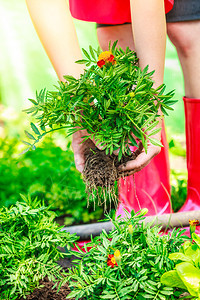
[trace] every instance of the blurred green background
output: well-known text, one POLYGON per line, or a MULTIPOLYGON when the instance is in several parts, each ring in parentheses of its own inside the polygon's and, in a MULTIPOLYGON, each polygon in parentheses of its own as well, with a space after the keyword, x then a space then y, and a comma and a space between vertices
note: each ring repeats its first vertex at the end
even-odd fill
MULTIPOLYGON (((56 75, 42 47, 31 22, 24 0, 15 1, 13 0, 6 1, 0 0, 0 38, 1 42, 0 57, 0 98, 2 103, 7 106, 15 108, 15 110, 20 111, 27 105, 27 98, 34 97, 35 91, 46 87, 51 88, 57 79, 56 75)), ((177 133, 184 133, 184 122, 182 97, 184 93, 182 73, 175 49, 169 41, 167 43, 167 49, 165 75, 165 79, 168 89, 176 89, 176 93, 175 98, 179 100, 175 107, 175 112, 172 112, 169 118, 166 118, 166 123, 170 130, 177 133)), ((89 44, 96 46, 98 45, 95 29, 95 24, 78 21, 75 20, 80 46, 87 49, 89 44)))
MULTIPOLYGON (((20 192, 20 188, 15 188, 15 181, 21 176, 19 170, 19 160, 21 164, 32 165, 33 169, 28 170, 30 175, 34 170, 33 164, 23 162, 23 157, 19 157, 19 153, 24 147, 20 141, 25 138, 23 131, 29 127, 25 113, 22 113, 22 109, 30 106, 28 98, 34 98, 36 90, 40 90, 45 87, 50 90, 57 81, 56 75, 40 42, 37 36, 31 21, 26 7, 25 0, 0 0, 0 39, 1 43, 0 52, 0 142, 0 158, 2 162, 0 172, 3 177, 6 169, 8 180, 5 184, 3 178, 0 182, 0 192, 1 206, 5 204, 14 203, 13 194, 8 189, 10 184, 13 191, 20 192)), ((172 192, 174 188, 174 194, 177 199, 182 191, 185 197, 186 189, 186 175, 184 125, 184 116, 182 98, 184 94, 183 82, 183 78, 180 66, 175 49, 168 39, 167 46, 165 77, 165 81, 168 90, 176 89, 175 97, 178 101, 174 108, 175 109, 166 120, 167 130, 170 149, 170 160, 173 167, 172 172, 172 192)), ((90 44, 96 47, 98 43, 95 30, 95 24, 75 21, 78 36, 81 47, 87 49, 90 44)), ((58 149, 53 148, 59 147, 65 151, 67 148, 64 138, 64 134, 57 135, 49 141, 52 149, 61 155, 58 149)), ((32 181, 38 182, 34 189, 43 190, 43 195, 47 193, 46 189, 50 189, 53 187, 45 184, 45 188, 39 185, 47 182, 48 174, 48 170, 46 170, 46 179, 42 179, 38 176, 32 181)), ((58 164, 56 171, 57 176, 53 179, 58 187, 60 181, 55 178, 60 177, 58 164)), ((30 186, 21 191, 25 193, 33 190, 30 186)), ((31 158, 29 153, 25 158, 29 161, 37 158, 31 158)), ((56 195, 60 194, 59 188, 57 187, 56 195)), ((26 184, 19 180, 21 187, 26 184)), ((38 168, 42 163, 42 159, 38 164, 38 168)), ((46 153, 43 157, 46 163, 46 153)), ((56 160, 56 156, 50 159, 56 160)), ((80 195, 78 195, 78 201, 80 201, 80 195)), ((73 160, 72 155, 69 159, 73 160)), ((67 151, 71 151, 69 147, 67 151)), ((54 194, 51 198, 55 198, 54 194)), ((82 191, 83 188, 80 182, 82 191)))

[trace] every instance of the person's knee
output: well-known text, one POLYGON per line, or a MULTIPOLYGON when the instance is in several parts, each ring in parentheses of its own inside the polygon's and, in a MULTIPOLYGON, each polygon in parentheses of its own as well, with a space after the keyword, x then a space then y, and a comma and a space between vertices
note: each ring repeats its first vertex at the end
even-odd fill
POLYGON ((183 22, 177 22, 175 23, 168 23, 167 26, 167 31, 169 38, 174 45, 176 47, 179 54, 185 57, 187 57, 191 55, 194 47, 195 42, 195 38, 193 35, 192 31, 188 30, 187 24, 186 27, 183 22))

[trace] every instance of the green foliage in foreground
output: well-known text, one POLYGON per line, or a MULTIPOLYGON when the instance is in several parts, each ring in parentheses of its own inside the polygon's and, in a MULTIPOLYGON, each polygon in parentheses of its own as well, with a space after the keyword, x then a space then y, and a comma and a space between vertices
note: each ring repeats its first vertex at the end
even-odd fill
POLYGON ((167 272, 162 275, 161 280, 162 283, 169 287, 179 287, 190 293, 192 299, 199 300, 200 298, 200 237, 196 233, 192 233, 192 241, 186 241, 182 246, 179 251, 180 252, 170 254, 169 257, 171 260, 175 261, 175 269, 167 272))
POLYGON ((92 247, 87 253, 73 253, 81 259, 76 261, 76 267, 69 271, 70 285, 73 290, 67 298, 84 299, 90 300, 105 299, 125 300, 132 299, 142 300, 147 299, 157 299, 162 300, 173 299, 177 299, 182 291, 175 291, 175 288, 165 286, 160 282, 160 278, 164 272, 174 269, 174 262, 168 258, 169 253, 173 253, 178 250, 186 237, 180 235, 185 231, 180 229, 174 230, 166 235, 162 235, 158 226, 151 227, 150 223, 146 224, 143 222, 144 218, 142 212, 137 214, 132 211, 131 218, 119 219, 112 221, 115 227, 108 235, 104 230, 101 235, 92 239, 91 243, 87 244, 88 247, 92 247), (114 256, 118 264, 112 267, 108 265, 109 255, 114 256), (116 250, 118 253, 118 258, 116 255, 116 250))
POLYGON ((76 169, 74 161, 74 156, 69 143, 66 151, 57 146, 50 137, 44 141, 44 148, 37 148, 37 151, 30 151, 20 156, 18 155, 19 151, 18 149, 19 143, 18 139, 10 138, 0 139, 0 155, 1 159, 0 168, 0 187, 0 207, 4 206, 9 207, 17 202, 20 194, 30 194, 32 198, 38 196, 39 199, 43 199, 46 205, 51 205, 51 209, 56 211, 58 216, 65 215, 65 221, 66 225, 85 223, 101 218, 103 214, 103 209, 97 206, 95 212, 92 205, 87 209, 87 195, 85 192, 85 185, 82 180, 81 175, 76 169))
POLYGON ((171 100, 174 94, 173 90, 164 95, 165 85, 162 85, 155 89, 153 87, 154 82, 152 76, 154 72, 148 72, 148 66, 142 71, 139 66, 136 53, 128 48, 124 52, 120 47, 116 49, 116 41, 110 49, 115 59, 111 61, 106 60, 105 64, 102 68, 97 65, 99 50, 95 50, 90 46, 90 53, 83 49, 86 59, 77 62, 84 63, 89 68, 77 79, 71 76, 64 76, 67 82, 60 82, 57 90, 52 92, 43 90, 36 94, 36 100, 30 99, 34 106, 26 110, 26 112, 33 115, 37 115, 38 125, 31 123, 31 128, 34 134, 25 131, 28 138, 32 140, 32 144, 25 141, 29 148, 35 148, 35 144, 45 135, 49 132, 63 128, 67 128, 69 134, 81 129, 86 129, 88 133, 85 139, 94 138, 103 148, 107 154, 112 154, 114 150, 120 149, 118 155, 119 161, 123 155, 130 155, 131 153, 129 146, 137 146, 136 138, 141 141, 146 152, 148 141, 157 146, 162 146, 160 142, 153 137, 162 129, 157 128, 160 108, 164 115, 167 115, 167 110, 174 110, 170 107, 177 101, 171 100))
POLYGON ((14 206, 9 209, 5 208, 0 208, 0 295, 1 299, 15 299, 19 296, 25 296, 39 286, 39 280, 44 278, 46 276, 55 283, 62 279, 64 275, 60 266, 55 262, 64 257, 64 254, 59 251, 57 246, 70 248, 70 246, 77 238, 75 236, 61 230, 58 224, 53 221, 55 217, 55 213, 50 211, 47 207, 41 205, 37 199, 33 200, 29 197, 26 199, 23 195, 24 202, 19 202, 14 206))

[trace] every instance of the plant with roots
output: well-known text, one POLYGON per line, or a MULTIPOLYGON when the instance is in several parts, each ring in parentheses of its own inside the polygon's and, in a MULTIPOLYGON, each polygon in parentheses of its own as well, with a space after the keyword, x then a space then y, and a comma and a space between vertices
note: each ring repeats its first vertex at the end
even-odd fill
POLYGON ((135 52, 128 48, 124 51, 116 46, 118 42, 114 42, 114 44, 109 46, 109 50, 101 53, 100 49, 94 50, 90 45, 89 52, 83 49, 86 58, 76 62, 84 64, 87 67, 78 79, 68 75, 64 77, 66 82, 60 82, 55 91, 49 91, 43 90, 36 94, 36 100, 29 99, 34 105, 25 112, 37 116, 38 125, 31 123, 31 127, 34 133, 34 135, 26 131, 27 137, 31 139, 33 143, 25 142, 30 148, 35 149, 35 144, 44 136, 48 133, 65 127, 69 136, 77 131, 85 129, 87 133, 83 138, 83 142, 89 139, 95 141, 95 144, 101 146, 101 151, 96 148, 92 149, 86 153, 86 162, 83 174, 89 190, 97 192, 100 188, 103 194, 114 195, 114 182, 124 175, 118 171, 118 166, 136 157, 136 153, 131 151, 131 147, 136 147, 140 152, 143 147, 147 153, 147 144, 149 142, 157 146, 162 146, 159 140, 152 137, 162 129, 157 127, 161 116, 159 112, 162 111, 163 115, 167 115, 167 110, 174 110, 170 107, 177 101, 171 99, 175 93, 171 91, 165 94, 164 93, 166 86, 163 84, 157 88, 153 87, 154 82, 152 78, 154 71, 148 73, 148 65, 142 71, 138 64, 138 59, 135 52), (118 150, 117 156, 112 153, 116 150, 118 150))

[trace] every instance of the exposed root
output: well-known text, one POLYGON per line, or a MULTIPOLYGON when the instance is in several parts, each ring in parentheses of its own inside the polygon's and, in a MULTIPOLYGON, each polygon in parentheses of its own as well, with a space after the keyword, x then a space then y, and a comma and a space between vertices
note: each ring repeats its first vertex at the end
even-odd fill
POLYGON ((107 211, 107 205, 111 209, 113 202, 116 208, 118 203, 118 198, 116 194, 115 187, 115 182, 120 178, 121 178, 127 175, 118 170, 119 165, 124 164, 129 160, 133 160, 137 157, 134 152, 131 157, 124 157, 119 162, 117 156, 113 155, 106 155, 105 152, 98 149, 92 149, 84 155, 86 158, 85 163, 85 167, 83 173, 83 179, 86 185, 86 191, 94 203, 94 209, 95 207, 95 200, 97 200, 99 206, 104 205, 104 211, 107 211))

